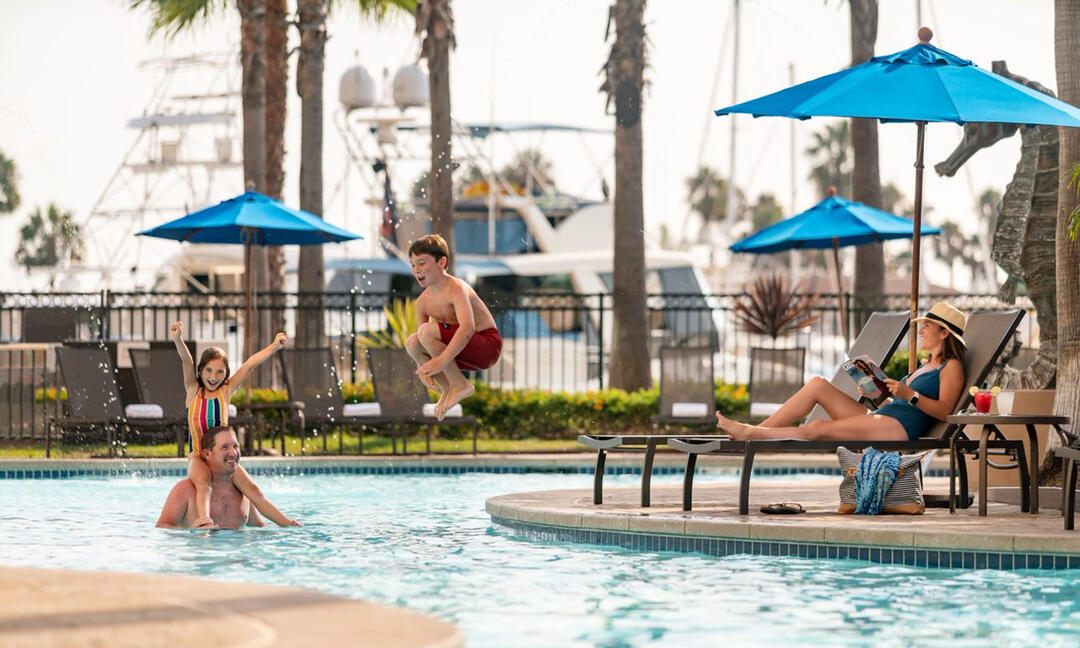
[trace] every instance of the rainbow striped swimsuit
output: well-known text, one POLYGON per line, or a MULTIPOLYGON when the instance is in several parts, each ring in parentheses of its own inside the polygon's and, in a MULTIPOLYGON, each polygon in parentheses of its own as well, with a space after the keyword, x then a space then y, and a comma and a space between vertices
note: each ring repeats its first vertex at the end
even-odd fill
POLYGON ((212 396, 207 397, 204 389, 200 387, 188 410, 189 436, 189 452, 201 452, 201 438, 206 431, 214 427, 228 424, 228 404, 223 389, 217 389, 212 396))

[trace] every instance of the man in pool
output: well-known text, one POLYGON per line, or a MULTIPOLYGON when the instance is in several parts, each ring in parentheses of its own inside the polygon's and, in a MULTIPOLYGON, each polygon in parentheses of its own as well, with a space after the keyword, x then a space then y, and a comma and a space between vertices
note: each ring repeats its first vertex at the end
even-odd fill
MULTIPOLYGON (((201 453, 210 469, 212 486, 210 512, 218 527, 225 528, 238 528, 242 526, 264 526, 249 500, 232 484, 232 477, 238 466, 241 454, 239 442, 233 429, 228 426, 219 426, 209 429, 202 437, 201 453)), ((163 528, 191 528, 197 516, 195 502, 195 488, 192 482, 186 478, 179 481, 169 493, 156 526, 163 528)))

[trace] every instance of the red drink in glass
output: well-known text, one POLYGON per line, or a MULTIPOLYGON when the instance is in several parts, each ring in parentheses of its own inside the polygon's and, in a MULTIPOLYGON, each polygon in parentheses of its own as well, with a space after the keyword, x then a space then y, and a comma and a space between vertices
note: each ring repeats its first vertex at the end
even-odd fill
POLYGON ((992 394, 990 391, 979 391, 974 396, 974 402, 976 410, 980 413, 989 413, 991 404, 992 394))

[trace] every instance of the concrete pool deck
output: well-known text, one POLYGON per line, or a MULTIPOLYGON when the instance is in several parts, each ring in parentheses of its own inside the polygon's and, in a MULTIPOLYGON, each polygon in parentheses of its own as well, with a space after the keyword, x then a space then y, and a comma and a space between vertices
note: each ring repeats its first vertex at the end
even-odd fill
MULTIPOLYGON (((1080 568, 1080 531, 1065 531, 1056 502, 1049 493, 1042 497, 1042 512, 1035 515, 1020 513, 1017 505, 990 501, 987 517, 977 517, 977 507, 960 510, 953 516, 947 509, 930 508, 921 516, 857 516, 836 514, 838 478, 786 481, 781 479, 755 480, 750 491, 750 515, 740 516, 737 509, 738 483, 695 483, 693 511, 683 512, 681 485, 653 486, 651 508, 641 508, 637 487, 605 488, 605 504, 593 505, 591 488, 500 495, 487 500, 487 510, 496 524, 533 538, 614 545, 639 550, 665 550, 714 554, 755 553, 812 557, 853 558, 927 566, 987 568, 1080 568), (799 502, 807 511, 797 515, 769 515, 758 512, 762 505, 775 502, 799 502)), ((927 492, 947 492, 948 482, 943 478, 926 479, 927 492)))
POLYGON ((156 648, 184 645, 227 648, 249 648, 299 646, 335 646, 455 648, 465 645, 462 633, 450 624, 415 612, 286 587, 214 581, 182 576, 0 567, 0 647, 17 646, 21 648, 93 646, 156 648))

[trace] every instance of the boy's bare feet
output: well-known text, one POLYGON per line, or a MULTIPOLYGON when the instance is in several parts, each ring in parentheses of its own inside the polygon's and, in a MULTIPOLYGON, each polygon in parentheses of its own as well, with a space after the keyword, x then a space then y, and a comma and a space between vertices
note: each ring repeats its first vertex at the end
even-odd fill
POLYGON ((437 402, 436 402, 434 410, 435 410, 436 414, 445 401, 449 396, 450 390, 446 390, 448 391, 440 392, 440 396, 437 402))
POLYGON ((442 421, 451 408, 472 394, 476 390, 471 382, 465 381, 461 386, 452 386, 440 401, 436 404, 435 413, 437 420, 442 421))
POLYGON ((216 528, 217 526, 215 522, 209 517, 200 517, 195 519, 192 523, 192 528, 216 528))
POLYGON ((749 438, 748 429, 753 427, 727 418, 718 411, 716 413, 717 425, 722 431, 730 435, 733 439, 740 440, 749 438))

